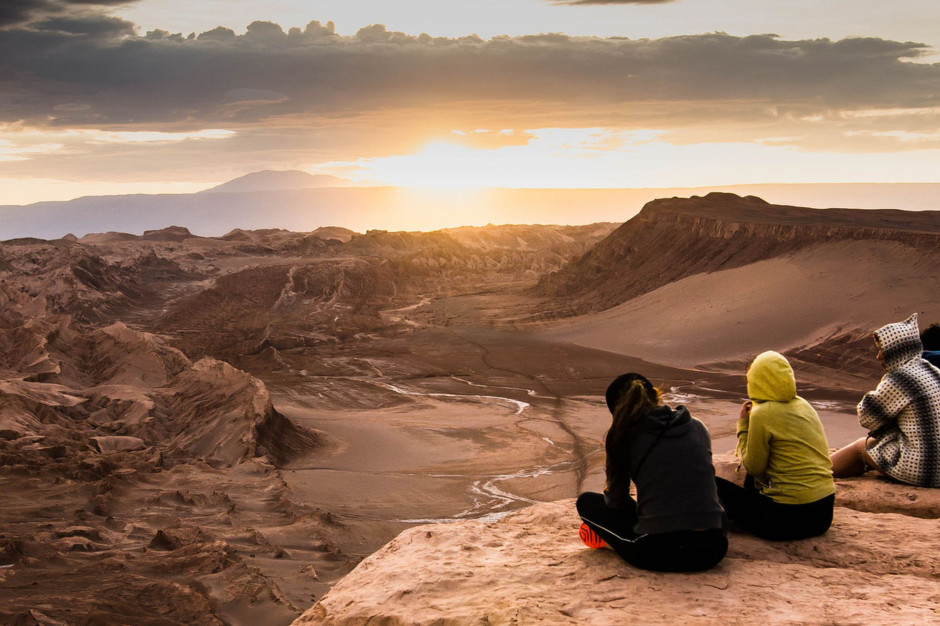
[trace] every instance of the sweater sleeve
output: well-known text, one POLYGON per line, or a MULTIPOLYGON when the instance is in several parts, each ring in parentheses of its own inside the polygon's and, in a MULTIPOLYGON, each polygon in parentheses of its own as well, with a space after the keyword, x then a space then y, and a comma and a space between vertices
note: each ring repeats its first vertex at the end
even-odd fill
POLYGON ((910 401, 909 397, 900 386, 894 375, 887 374, 883 377, 876 389, 865 394, 857 407, 857 411, 860 424, 871 432, 876 432, 895 422, 899 413, 905 408, 910 401))
POLYGON ((604 487, 604 501, 611 509, 621 509, 627 506, 626 502, 630 499, 630 474, 621 468, 621 471, 615 471, 609 464, 605 469, 607 476, 607 483, 604 487))
POLYGON ((765 421, 759 418, 759 411, 752 410, 750 419, 739 419, 738 426, 739 449, 742 456, 742 463, 746 471, 753 476, 758 477, 763 476, 766 472, 770 448, 770 433, 767 431, 765 421))
POLYGON ((627 502, 631 500, 630 493, 630 485, 631 479, 629 475, 621 475, 609 476, 604 491, 605 502, 610 509, 621 509, 627 507, 627 502))

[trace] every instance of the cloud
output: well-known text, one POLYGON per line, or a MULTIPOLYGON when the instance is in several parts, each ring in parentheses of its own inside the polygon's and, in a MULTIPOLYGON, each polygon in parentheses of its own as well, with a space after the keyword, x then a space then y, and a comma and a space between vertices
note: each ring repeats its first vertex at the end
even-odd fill
POLYGON ((664 4, 679 1, 677 0, 552 0, 553 4, 576 5, 597 5, 620 4, 639 4, 643 5, 652 4, 664 4))
POLYGON ((773 35, 735 36, 719 33, 646 39, 571 37, 561 34, 449 38, 409 35, 374 24, 349 37, 337 35, 331 22, 286 30, 271 22, 253 22, 242 35, 222 26, 192 37, 157 30, 138 36, 130 23, 98 13, 38 17, 0 31, 0 132, 6 124, 10 141, 19 142, 18 128, 50 134, 74 128, 105 131, 191 133, 206 129, 226 129, 233 133, 220 139, 177 142, 95 143, 84 136, 35 140, 45 146, 62 143, 60 152, 23 150, 17 160, 4 162, 0 174, 23 176, 45 169, 90 177, 105 171, 115 178, 133 170, 168 181, 181 172, 211 179, 223 167, 235 175, 275 163, 287 169, 319 162, 408 153, 433 140, 455 139, 464 146, 517 145, 528 140, 525 129, 594 127, 626 131, 654 128, 670 144, 735 141, 825 150, 868 151, 913 150, 937 146, 940 65, 918 62, 929 51, 921 44, 873 38, 785 40, 773 35), (515 129, 518 134, 480 133, 477 129, 515 129))
POLYGON ((0 27, 28 23, 37 18, 52 15, 62 15, 77 8, 95 10, 102 7, 131 4, 138 0, 3 0, 0 4, 0 27))
POLYGON ((451 39, 409 36, 375 24, 345 38, 316 22, 284 32, 278 24, 255 21, 242 36, 222 27, 190 38, 158 31, 135 37, 128 21, 99 17, 45 19, 25 27, 0 31, 0 91, 11 95, 0 104, 0 121, 48 125, 205 125, 231 119, 231 93, 270 94, 238 109, 238 119, 244 123, 262 123, 289 116, 344 116, 363 112, 428 107, 463 108, 471 117, 488 107, 503 110, 500 114, 530 116, 546 112, 573 120, 579 116, 619 124, 629 117, 681 117, 684 110, 703 119, 763 115, 770 109, 802 115, 833 110, 924 107, 933 102, 940 87, 940 64, 911 63, 927 50, 920 44, 871 38, 863 39, 786 41, 772 35, 738 37, 720 33, 641 40, 543 35, 512 37, 451 39), (87 109, 63 114, 62 104, 82 105, 87 109))
POLYGON ((124 36, 130 36, 135 34, 134 24, 122 19, 94 13, 82 15, 70 16, 54 16, 31 22, 29 26, 37 31, 49 31, 67 35, 85 36, 96 39, 109 39, 124 36))
POLYGON ((45 0, 6 0, 0 4, 0 26, 20 23, 28 20, 33 13, 45 8, 48 4, 45 0))

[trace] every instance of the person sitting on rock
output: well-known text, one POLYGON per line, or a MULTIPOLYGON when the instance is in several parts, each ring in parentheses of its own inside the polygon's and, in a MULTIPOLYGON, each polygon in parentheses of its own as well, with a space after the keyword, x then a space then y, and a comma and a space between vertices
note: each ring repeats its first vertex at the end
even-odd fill
POLYGON ((577 511, 583 522, 579 536, 591 548, 611 547, 627 562, 639 568, 658 571, 701 571, 715 566, 727 553, 726 517, 717 498, 709 432, 701 422, 693 418, 685 406, 670 407, 662 405, 660 392, 641 374, 629 373, 616 378, 606 390, 606 403, 612 415, 612 423, 605 437, 607 485, 603 494, 591 492, 582 493, 577 501, 577 511), (630 480, 636 484, 636 501, 630 495, 630 480))
POLYGON ((836 478, 856 476, 873 469, 903 483, 926 487, 940 487, 940 371, 921 357, 922 347, 915 313, 905 321, 886 325, 874 332, 874 339, 878 349, 877 359, 882 362, 885 372, 876 389, 865 394, 857 408, 860 425, 869 429, 869 435, 832 454, 833 473, 836 478))
POLYGON ((835 491, 826 436, 819 417, 811 405, 797 394, 794 372, 786 358, 777 352, 768 351, 756 356, 746 373, 749 400, 743 403, 737 424, 738 450, 746 475, 743 487, 722 478, 717 478, 718 495, 730 519, 741 525, 743 529, 759 537, 774 540, 794 540, 819 535, 827 531, 832 522, 835 491))
POLYGON ((940 324, 934 323, 921 333, 921 340, 923 348, 922 357, 936 367, 940 367, 940 324))

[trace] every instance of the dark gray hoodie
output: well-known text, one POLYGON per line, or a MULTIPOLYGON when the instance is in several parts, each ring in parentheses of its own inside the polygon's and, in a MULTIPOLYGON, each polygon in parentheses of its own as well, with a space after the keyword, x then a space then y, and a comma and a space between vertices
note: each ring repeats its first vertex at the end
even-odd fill
POLYGON ((680 405, 674 410, 667 406, 656 407, 643 420, 627 444, 629 474, 610 477, 604 495, 610 508, 624 508, 629 497, 630 480, 636 484, 638 521, 634 529, 639 535, 697 529, 721 528, 723 524, 723 510, 717 496, 714 467, 712 463, 710 436, 705 426, 691 415, 685 406, 680 405))

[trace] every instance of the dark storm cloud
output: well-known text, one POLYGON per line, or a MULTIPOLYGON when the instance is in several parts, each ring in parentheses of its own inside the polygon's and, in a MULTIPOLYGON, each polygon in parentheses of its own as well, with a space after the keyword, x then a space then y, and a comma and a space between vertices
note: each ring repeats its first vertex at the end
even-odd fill
POLYGON ((85 9, 99 7, 131 4, 136 0, 1 0, 0 5, 0 27, 26 23, 43 16, 62 14, 72 9, 79 8, 85 9))
POLYGON ((31 22, 30 27, 39 31, 54 31, 65 34, 86 36, 98 39, 103 39, 135 34, 134 24, 123 19, 97 14, 90 14, 86 15, 51 17, 31 22))
POLYGON ((658 123, 661 128, 691 120, 746 119, 750 116, 808 115, 842 110, 931 107, 940 105, 940 64, 910 63, 926 51, 921 44, 874 39, 784 41, 772 35, 737 37, 721 33, 637 40, 621 38, 576 38, 555 34, 515 37, 445 39, 391 32, 381 25, 369 26, 350 38, 335 35, 331 26, 313 22, 304 29, 285 30, 270 22, 253 22, 243 36, 221 27, 194 37, 158 31, 131 37, 129 23, 99 16, 87 22, 51 18, 0 33, 0 122, 23 122, 33 125, 139 128, 202 128, 315 117, 342 117, 394 110, 441 108, 479 117, 489 112, 507 128, 523 117, 543 116, 546 125, 658 123))
POLYGON ((49 4, 42 0, 4 0, 0 5, 0 27, 12 24, 20 23, 29 19, 33 13, 49 4))

